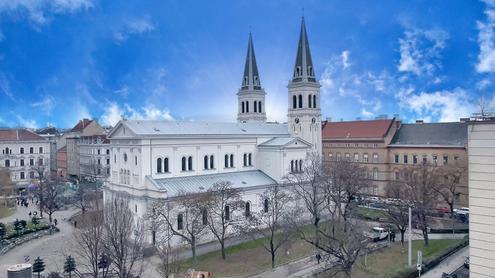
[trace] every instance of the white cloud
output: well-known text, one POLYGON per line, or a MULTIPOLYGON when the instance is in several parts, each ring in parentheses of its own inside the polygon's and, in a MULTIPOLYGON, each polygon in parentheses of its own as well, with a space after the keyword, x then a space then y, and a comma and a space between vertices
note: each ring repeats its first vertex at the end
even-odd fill
POLYGON ((6 95, 6 96, 12 100, 15 100, 14 95, 10 88, 10 82, 6 75, 4 73, 0 72, 0 92, 1 92, 6 95))
POLYGON ((341 53, 342 64, 344 69, 348 68, 351 64, 349 60, 350 51, 348 50, 346 50, 341 53))
POLYGON ((26 119, 19 115, 17 115, 18 122, 21 127, 29 128, 30 129, 34 129, 38 128, 38 125, 35 120, 30 119, 26 119))
POLYGON ((122 29, 114 33, 114 39, 119 43, 126 41, 129 37, 129 36, 137 34, 141 34, 153 31, 155 28, 155 26, 149 18, 145 17, 146 18, 142 18, 130 20, 126 23, 122 29))
POLYGON ((442 67, 439 61, 441 49, 445 48, 448 37, 448 33, 443 30, 439 29, 421 30, 423 29, 409 29, 404 32, 404 37, 399 39, 400 60, 397 69, 401 72, 412 73, 418 76, 425 75, 423 74, 431 75, 436 69, 442 67))
POLYGON ((366 118, 372 118, 374 115, 375 114, 369 111, 364 108, 361 111, 361 115, 365 117, 366 118))
POLYGON ((175 120, 168 109, 159 109, 151 105, 145 106, 140 108, 140 110, 136 110, 126 103, 121 108, 117 103, 113 102, 106 108, 104 113, 101 118, 102 123, 105 125, 109 125, 114 126, 122 117, 130 119, 141 120, 165 120, 172 121, 175 120))
POLYGON ((55 105, 55 100, 52 96, 48 95, 44 97, 44 98, 37 102, 31 103, 31 107, 35 108, 39 108, 41 110, 46 114, 51 114, 52 111, 55 105))
POLYGON ((5 14, 26 15, 31 22, 37 26, 41 26, 48 23, 52 14, 64 14, 77 12, 80 10, 86 10, 93 7, 93 0, 8 0, 6 1, 0 1, 0 14, 5 14))
POLYGON ((481 73, 495 73, 495 8, 495 4, 491 5, 487 2, 488 6, 486 10, 485 9, 485 14, 487 18, 485 22, 478 21, 477 24, 478 30, 479 28, 478 40, 480 51, 478 58, 478 63, 476 66, 476 70, 481 73))

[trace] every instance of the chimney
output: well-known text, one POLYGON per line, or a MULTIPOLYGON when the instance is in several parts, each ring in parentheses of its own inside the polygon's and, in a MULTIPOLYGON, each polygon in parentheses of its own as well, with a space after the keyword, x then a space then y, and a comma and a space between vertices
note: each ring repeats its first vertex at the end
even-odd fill
POLYGON ((425 122, 422 120, 416 120, 416 124, 422 124, 425 122))

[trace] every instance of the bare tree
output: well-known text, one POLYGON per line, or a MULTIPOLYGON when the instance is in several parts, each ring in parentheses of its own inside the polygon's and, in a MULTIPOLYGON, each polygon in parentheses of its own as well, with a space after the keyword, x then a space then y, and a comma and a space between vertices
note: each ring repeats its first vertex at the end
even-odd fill
POLYGON ((116 199, 106 204, 104 212, 104 251, 111 260, 120 278, 130 278, 140 275, 142 271, 143 250, 144 242, 144 227, 143 222, 139 219, 135 219, 128 202, 122 199, 116 199))
POLYGON ((236 211, 242 207, 241 193, 239 189, 233 188, 231 183, 227 181, 221 181, 214 184, 208 191, 210 195, 209 202, 207 203, 208 215, 208 226, 210 230, 220 244, 222 257, 224 260, 226 259, 225 242, 227 236, 235 236, 239 230, 240 225, 236 222, 230 220, 230 215, 234 215, 236 211), (228 208, 229 217, 226 217, 226 212, 228 208))
POLYGON ((459 189, 460 183, 464 180, 467 173, 467 162, 460 160, 452 164, 440 166, 437 173, 439 175, 438 180, 439 184, 435 188, 436 191, 441 198, 446 202, 450 209, 451 217, 454 218, 454 209, 455 203, 461 194, 459 189))
POLYGON ((277 185, 272 185, 261 194, 259 194, 259 202, 264 205, 261 209, 253 214, 251 220, 251 234, 258 238, 262 238, 262 243, 265 250, 271 254, 271 265, 273 269, 275 266, 275 262, 276 254, 280 247, 289 241, 291 234, 290 229, 291 227, 289 219, 294 216, 292 205, 293 198, 287 190, 277 185))
POLYGON ((40 193, 38 194, 43 201, 42 206, 42 210, 46 211, 49 217, 49 223, 52 224, 52 216, 54 212, 59 210, 62 203, 61 185, 59 179, 54 180, 46 181, 43 187, 39 188, 40 193))
POLYGON ((100 212, 95 212, 84 215, 78 229, 74 229, 74 249, 82 260, 78 263, 90 270, 90 272, 94 278, 98 278, 99 268, 99 260, 103 253, 104 249, 104 237, 103 214, 100 212))
POLYGON ((161 276, 165 278, 174 277, 175 274, 179 273, 180 269, 180 264, 178 254, 178 250, 171 247, 170 243, 166 243, 157 247, 157 254, 160 259, 161 263, 159 269, 161 276))
POLYGON ((39 203, 40 217, 43 217, 43 213, 44 201, 42 192, 44 191, 43 189, 44 185, 48 180, 46 176, 46 166, 42 163, 37 162, 32 168, 33 172, 34 170, 36 175, 35 177, 38 182, 38 187, 36 191, 36 195, 38 199, 39 203))
POLYGON ((386 196, 389 198, 393 198, 397 201, 395 203, 388 205, 387 210, 386 209, 388 219, 396 226, 401 235, 401 245, 404 246, 404 237, 408 227, 409 217, 408 209, 409 207, 407 191, 405 187, 402 183, 389 183, 386 188, 386 196))
POLYGON ((15 193, 15 188, 14 184, 11 180, 10 173, 9 169, 7 168, 0 167, 0 193, 4 198, 4 205, 6 208, 9 204, 8 203, 8 197, 13 196, 15 193))
POLYGON ((167 203, 159 202, 155 203, 152 208, 152 214, 157 227, 161 230, 168 229, 173 236, 177 236, 190 245, 192 254, 193 264, 194 268, 197 264, 196 247, 199 240, 204 234, 208 227, 208 212, 206 204, 210 202, 211 197, 210 193, 193 193, 181 192, 174 199, 166 202, 167 203))

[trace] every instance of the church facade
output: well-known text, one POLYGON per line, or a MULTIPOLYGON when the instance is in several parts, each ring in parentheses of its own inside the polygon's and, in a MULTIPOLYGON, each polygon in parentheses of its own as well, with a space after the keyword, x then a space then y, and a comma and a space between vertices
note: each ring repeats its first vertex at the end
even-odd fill
POLYGON ((287 123, 266 123, 265 98, 266 92, 262 89, 251 33, 249 37, 247 55, 240 89, 237 91, 238 103, 237 122, 189 122, 171 121, 121 120, 108 135, 111 147, 109 180, 105 183, 104 198, 107 203, 116 197, 124 197, 128 199, 132 210, 137 217, 144 217, 156 200, 166 200, 174 197, 181 192, 197 193, 208 190, 215 182, 228 181, 235 187, 241 189, 247 206, 254 210, 263 205, 259 203, 257 194, 263 192, 268 186, 283 183, 284 177, 293 172, 301 171, 305 160, 310 153, 321 153, 322 146, 321 135, 320 85, 315 76, 304 19, 302 22, 293 75, 288 85, 288 102, 289 106, 287 123))

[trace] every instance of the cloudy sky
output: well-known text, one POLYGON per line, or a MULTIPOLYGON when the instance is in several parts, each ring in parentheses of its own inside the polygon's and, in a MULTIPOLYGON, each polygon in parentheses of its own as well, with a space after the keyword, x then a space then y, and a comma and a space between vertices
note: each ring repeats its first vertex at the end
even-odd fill
POLYGON ((144 1, 56 0, 0 0, 0 126, 40 127, 50 125, 69 127, 82 117, 98 118, 102 124, 115 124, 121 117, 154 119, 235 121, 236 111, 236 92, 240 86, 249 30, 252 31, 262 85, 267 93, 267 112, 269 120, 284 121, 287 107, 287 85, 294 63, 301 17, 304 11, 316 73, 321 83, 323 117, 330 117, 335 120, 370 119, 382 114, 398 114, 406 122, 422 119, 429 121, 453 121, 477 111, 480 98, 495 111, 495 0, 395 1, 316 1, 194 1, 190 0, 174 1, 154 0, 144 1))

